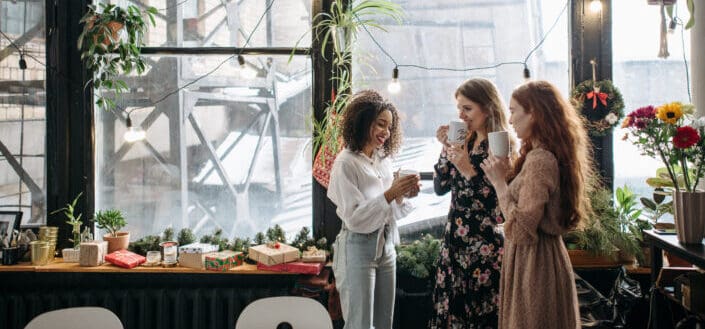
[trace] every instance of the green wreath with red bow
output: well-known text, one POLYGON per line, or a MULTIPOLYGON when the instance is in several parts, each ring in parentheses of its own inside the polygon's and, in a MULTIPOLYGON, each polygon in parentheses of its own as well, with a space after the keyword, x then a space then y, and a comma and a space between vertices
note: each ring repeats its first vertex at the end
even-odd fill
POLYGON ((598 81, 590 80, 586 80, 577 85, 571 92, 571 98, 575 107, 581 115, 590 136, 604 136, 611 132, 611 128, 619 124, 624 116, 624 104, 622 95, 610 80, 602 80, 598 81))

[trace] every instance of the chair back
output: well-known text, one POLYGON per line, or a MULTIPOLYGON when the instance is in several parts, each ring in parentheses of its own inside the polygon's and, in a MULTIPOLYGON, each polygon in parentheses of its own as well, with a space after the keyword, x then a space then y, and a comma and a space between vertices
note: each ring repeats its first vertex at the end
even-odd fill
POLYGON ((43 313, 35 317, 26 325, 24 329, 93 329, 97 328, 104 329, 124 329, 120 320, 114 313, 107 309, 99 307, 75 307, 56 310, 43 313))
POLYGON ((332 321, 327 311, 322 304, 311 298, 286 296, 282 297, 270 297, 257 300, 247 305, 240 315, 236 323, 235 329, 276 329, 281 323, 288 323, 292 329, 333 329, 332 321))

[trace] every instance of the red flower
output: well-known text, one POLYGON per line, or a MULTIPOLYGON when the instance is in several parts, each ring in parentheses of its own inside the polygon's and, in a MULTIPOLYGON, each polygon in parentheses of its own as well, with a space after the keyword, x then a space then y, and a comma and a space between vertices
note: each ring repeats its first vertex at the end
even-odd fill
POLYGON ((697 144, 700 139, 700 137, 697 130, 689 126, 678 127, 674 137, 673 138, 673 143, 675 147, 681 149, 685 149, 697 144))

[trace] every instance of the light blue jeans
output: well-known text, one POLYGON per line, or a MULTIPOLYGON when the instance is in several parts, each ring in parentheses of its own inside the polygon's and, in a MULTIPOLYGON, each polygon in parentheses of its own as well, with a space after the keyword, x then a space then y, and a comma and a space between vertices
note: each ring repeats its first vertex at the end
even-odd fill
POLYGON ((387 234, 381 259, 375 259, 377 238, 377 232, 366 234, 355 233, 342 228, 333 245, 334 250, 333 267, 336 283, 340 296, 341 306, 346 329, 392 329, 396 282, 396 253, 392 240, 391 234, 387 234))

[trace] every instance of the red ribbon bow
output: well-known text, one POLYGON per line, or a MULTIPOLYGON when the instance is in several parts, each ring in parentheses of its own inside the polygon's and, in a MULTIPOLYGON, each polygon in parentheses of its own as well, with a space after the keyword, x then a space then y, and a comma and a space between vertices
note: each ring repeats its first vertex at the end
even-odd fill
POLYGON ((599 97, 600 102, 605 106, 607 106, 606 100, 607 100, 608 95, 609 94, 593 90, 595 91, 588 92, 586 95, 587 99, 593 99, 593 106, 592 104, 593 109, 596 109, 597 105, 597 101, 599 97))

